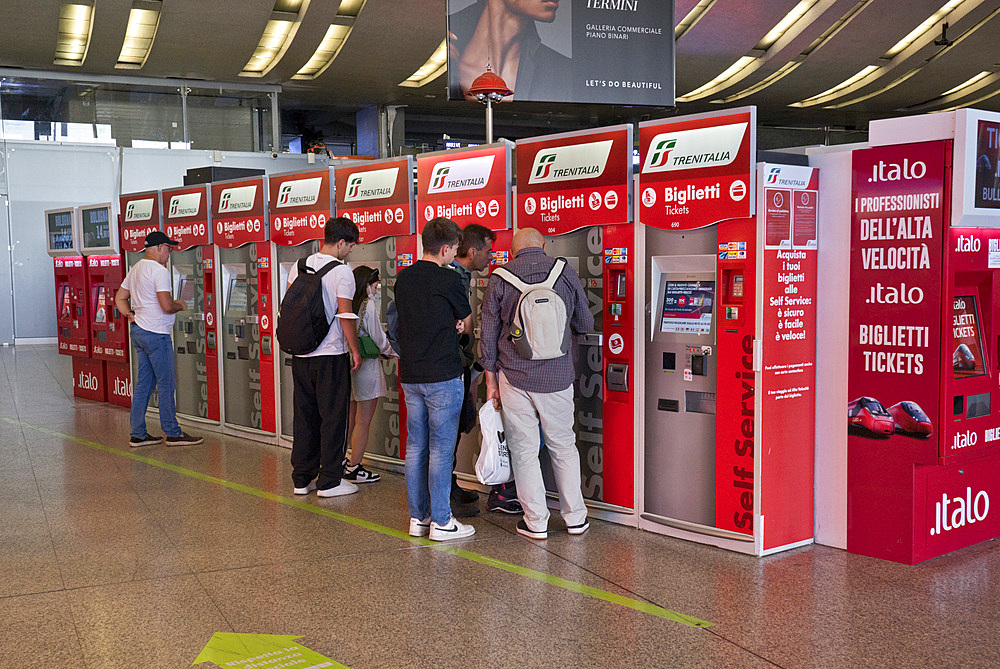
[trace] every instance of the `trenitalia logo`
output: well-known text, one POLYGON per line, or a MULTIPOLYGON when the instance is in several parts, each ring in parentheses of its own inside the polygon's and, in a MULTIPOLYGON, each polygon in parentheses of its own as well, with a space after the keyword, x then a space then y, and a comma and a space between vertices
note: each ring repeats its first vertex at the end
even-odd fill
POLYGON ((600 177, 604 170, 613 144, 613 140, 604 140, 595 142, 543 149, 536 154, 528 183, 547 183, 600 177))
POLYGON ((777 166, 769 168, 764 184, 771 186, 778 186, 795 189, 802 189, 807 188, 810 182, 812 174, 812 168, 800 166, 777 166))
POLYGON ((663 133, 656 135, 650 143, 648 152, 642 168, 643 173, 672 171, 677 170, 728 165, 734 161, 742 144, 748 124, 744 122, 719 126, 663 133))
POLYGON ((152 216, 153 198, 129 201, 126 208, 125 222, 133 222, 150 220, 152 216))
POLYGON ((222 190, 220 196, 219 212, 239 212, 249 210, 253 208, 256 196, 257 185, 230 188, 222 190))
POLYGON ((394 194, 399 168, 395 167, 385 169, 362 172, 351 175, 348 180, 347 191, 344 201, 347 202, 389 198, 394 194))
POLYGON ((780 167, 774 167, 769 170, 768 176, 765 182, 770 185, 777 183, 778 176, 780 175, 781 169, 780 167))
POLYGON ((495 156, 489 155, 450 161, 439 163, 433 168, 428 193, 449 192, 481 189, 487 185, 491 174, 495 156))
POLYGON ((277 199, 276 208, 306 206, 315 204, 318 200, 322 177, 311 178, 285 182, 280 185, 277 199))
POLYGON ((169 204, 167 218, 181 218, 198 215, 200 208, 202 194, 199 192, 193 193, 176 195, 171 197, 169 204))

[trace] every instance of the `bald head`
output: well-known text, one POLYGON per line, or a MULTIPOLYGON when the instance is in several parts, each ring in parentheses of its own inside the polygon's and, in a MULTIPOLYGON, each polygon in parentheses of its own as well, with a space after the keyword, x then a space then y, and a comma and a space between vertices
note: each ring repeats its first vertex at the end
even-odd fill
POLYGON ((512 256, 516 256, 519 251, 525 248, 535 247, 540 248, 544 248, 544 238, 538 230, 533 228, 524 228, 515 233, 512 242, 512 256))

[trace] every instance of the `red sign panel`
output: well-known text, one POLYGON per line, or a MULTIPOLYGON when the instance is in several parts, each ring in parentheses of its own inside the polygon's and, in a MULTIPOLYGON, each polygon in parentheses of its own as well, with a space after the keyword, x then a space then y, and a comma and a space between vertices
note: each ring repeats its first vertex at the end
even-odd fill
POLYGON ((267 241, 268 230, 265 213, 266 212, 264 176, 250 179, 212 183, 212 219, 214 223, 214 243, 221 248, 236 248, 246 244, 267 241))
POLYGON ((750 217, 754 212, 754 189, 756 110, 751 107, 732 113, 689 116, 677 119, 651 121, 640 124, 639 142, 642 167, 639 178, 640 217, 643 222, 654 227, 671 230, 683 230, 703 227, 728 219, 750 217))
POLYGON ((144 252, 144 239, 151 232, 161 230, 160 209, 160 192, 154 191, 141 193, 129 194, 120 196, 121 238, 121 247, 123 252, 144 252))
POLYGON ((503 230, 510 227, 510 146, 507 142, 475 148, 422 154, 417 157, 419 228, 435 217, 448 217, 462 227, 470 223, 478 223, 492 230, 503 230))
POLYGON ((632 144, 631 125, 576 133, 566 133, 517 141, 516 163, 518 188, 517 205, 519 227, 534 227, 544 235, 561 234, 598 223, 615 224, 628 223, 630 219, 629 192, 632 144))
POLYGON ((328 169, 290 174, 276 175, 269 177, 269 191, 271 240, 280 245, 287 246, 294 246, 323 237, 323 232, 327 219, 331 216, 330 174, 328 169))
POLYGON ((211 231, 209 213, 209 187, 205 185, 184 188, 168 189, 162 191, 164 204, 165 232, 169 238, 180 242, 178 249, 183 250, 197 246, 204 246, 211 243, 211 231))
POLYGON ((413 234, 413 206, 414 202, 412 185, 413 157, 406 157, 366 162, 362 164, 351 164, 335 167, 334 172, 337 215, 350 218, 359 228, 359 242, 365 244, 384 237, 413 234))

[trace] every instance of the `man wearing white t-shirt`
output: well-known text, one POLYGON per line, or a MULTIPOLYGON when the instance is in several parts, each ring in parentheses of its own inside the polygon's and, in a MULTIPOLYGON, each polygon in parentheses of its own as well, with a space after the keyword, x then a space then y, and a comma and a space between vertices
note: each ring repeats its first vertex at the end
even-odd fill
POLYGON ((145 237, 145 257, 130 269, 115 297, 116 306, 121 313, 125 314, 130 324, 130 337, 135 350, 137 374, 134 385, 130 417, 130 447, 159 444, 164 438, 150 436, 146 430, 145 415, 155 383, 159 396, 159 410, 161 427, 165 433, 168 446, 196 445, 204 439, 183 433, 176 419, 175 394, 176 382, 171 334, 176 313, 188 309, 184 300, 174 300, 172 296, 170 275, 166 265, 173 247, 179 244, 160 231, 154 231, 145 237))
MULTIPOLYGON (((322 277, 324 307, 327 320, 331 322, 329 331, 317 349, 309 353, 294 356, 292 362, 293 392, 293 441, 291 458, 294 495, 304 495, 315 489, 318 497, 334 497, 358 492, 357 485, 343 478, 348 428, 349 403, 351 396, 351 370, 357 370, 362 364, 352 303, 355 291, 355 280, 351 268, 343 263, 359 239, 359 229, 348 217, 338 217, 328 221, 325 227, 323 244, 319 252, 309 256, 305 262, 310 269, 319 270, 331 262, 340 263, 322 277)), ((289 271, 287 287, 298 277, 298 262, 289 271)))

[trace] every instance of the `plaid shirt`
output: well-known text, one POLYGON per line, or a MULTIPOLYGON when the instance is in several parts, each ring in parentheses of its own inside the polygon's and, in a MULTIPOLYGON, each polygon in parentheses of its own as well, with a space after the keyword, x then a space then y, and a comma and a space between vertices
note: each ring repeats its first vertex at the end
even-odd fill
MULTIPOLYGON (((482 311, 481 364, 488 372, 502 371, 511 385, 525 391, 547 393, 561 391, 572 385, 575 375, 572 353, 550 360, 527 360, 519 356, 509 337, 509 328, 513 321, 520 292, 498 276, 491 275, 483 300, 482 311)), ((567 263, 553 290, 564 300, 571 333, 578 335, 585 334, 592 330, 595 322, 577 272, 567 263)), ((527 283, 539 283, 545 280, 555 261, 540 248, 530 247, 521 250, 505 268, 527 283)))

